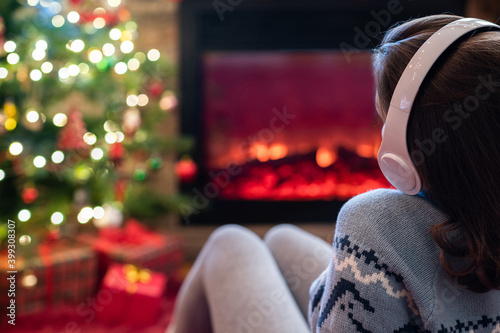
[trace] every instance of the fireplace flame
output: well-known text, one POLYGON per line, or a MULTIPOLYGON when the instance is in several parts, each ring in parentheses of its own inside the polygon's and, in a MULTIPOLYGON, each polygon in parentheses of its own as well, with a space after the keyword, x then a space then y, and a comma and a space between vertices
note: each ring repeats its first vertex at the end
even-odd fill
POLYGON ((256 143, 251 148, 250 152, 251 156, 261 162, 266 162, 269 160, 276 160, 281 159, 287 156, 288 152, 288 147, 284 144, 272 144, 269 148, 266 144, 256 143))
POLYGON ((335 162, 337 158, 337 154, 333 151, 330 149, 323 147, 321 147, 317 150, 316 155, 316 162, 320 167, 325 168, 331 165, 335 162))
POLYGON ((261 162, 265 162, 269 160, 269 150, 267 146, 263 144, 254 144, 251 149, 251 155, 261 162))
POLYGON ((282 144, 273 144, 269 149, 269 158, 272 160, 277 160, 283 158, 287 155, 288 151, 288 149, 286 145, 282 144))
POLYGON ((370 158, 374 157, 374 148, 372 145, 366 144, 359 144, 356 149, 356 153, 360 156, 366 158, 370 158))

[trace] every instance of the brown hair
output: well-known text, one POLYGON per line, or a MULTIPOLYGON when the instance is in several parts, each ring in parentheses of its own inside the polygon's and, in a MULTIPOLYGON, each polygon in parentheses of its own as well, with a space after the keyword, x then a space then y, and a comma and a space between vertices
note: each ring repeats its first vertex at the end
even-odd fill
MULTIPOLYGON (((450 217, 447 222, 433 226, 430 231, 441 250, 441 262, 446 271, 471 291, 480 293, 500 288, 500 31, 476 31, 455 42, 434 65, 421 86, 411 112, 407 133, 408 147, 429 199, 450 217), (437 129, 441 134, 439 141, 432 135, 437 129)), ((461 17, 450 15, 436 15, 413 20, 397 26, 387 32, 380 46, 375 50, 373 61, 377 90, 377 102, 379 114, 385 119, 393 91, 406 65, 418 49, 432 34, 445 25, 461 17)))

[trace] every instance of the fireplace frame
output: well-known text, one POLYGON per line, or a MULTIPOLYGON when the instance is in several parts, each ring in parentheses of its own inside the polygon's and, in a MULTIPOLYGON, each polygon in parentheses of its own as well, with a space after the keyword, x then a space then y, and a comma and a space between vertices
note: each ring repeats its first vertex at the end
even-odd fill
MULTIPOLYGON (((380 34, 372 37, 366 46, 356 42, 356 35, 366 27, 369 22, 376 22, 373 14, 385 10, 392 10, 398 2, 402 9, 399 13, 391 15, 390 23, 382 27, 385 31, 391 24, 410 18, 445 12, 463 15, 465 7, 464 0, 446 0, 438 2, 433 0, 412 1, 408 0, 354 0, 348 1, 300 0, 182 0, 179 10, 180 42, 180 95, 181 129, 182 134, 192 136, 197 144, 192 156, 199 168, 199 175, 193 184, 181 185, 181 192, 196 196, 194 189, 202 190, 211 180, 204 165, 203 136, 202 112, 201 57, 204 51, 281 50, 336 50, 348 47, 350 52, 356 49, 373 49, 381 39, 380 34), (214 6, 220 8, 218 13, 214 6)), ((289 222, 334 222, 343 201, 261 201, 225 200, 214 197, 194 208, 194 214, 183 219, 184 224, 268 223, 289 222)))

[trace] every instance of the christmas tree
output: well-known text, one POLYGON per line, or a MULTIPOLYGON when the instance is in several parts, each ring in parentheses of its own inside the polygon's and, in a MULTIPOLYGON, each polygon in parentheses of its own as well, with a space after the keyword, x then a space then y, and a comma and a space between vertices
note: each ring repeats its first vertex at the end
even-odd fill
POLYGON ((162 167, 166 154, 184 152, 190 149, 190 139, 177 137, 167 138, 154 128, 159 122, 167 121, 176 104, 175 94, 169 89, 175 72, 174 67, 162 57, 157 49, 137 50, 134 42, 138 37, 137 26, 121 0, 35 0, 19 1, 0 1, 0 241, 6 239, 8 219, 17 221, 18 237, 25 243, 70 233, 92 221, 98 226, 119 225, 125 216, 154 217, 163 212, 174 210, 181 198, 173 194, 169 196, 155 194, 148 184, 148 177, 162 167))

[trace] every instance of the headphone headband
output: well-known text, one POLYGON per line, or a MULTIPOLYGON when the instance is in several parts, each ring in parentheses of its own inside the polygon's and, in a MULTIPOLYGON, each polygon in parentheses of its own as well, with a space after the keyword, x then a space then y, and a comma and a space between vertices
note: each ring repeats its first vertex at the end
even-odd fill
POLYGON ((378 162, 381 170, 390 183, 402 192, 413 195, 421 191, 422 182, 411 159, 406 140, 407 127, 411 110, 421 84, 433 65, 444 52, 457 40, 469 32, 486 27, 500 29, 500 26, 484 20, 469 18, 463 18, 448 24, 437 31, 419 48, 406 67, 397 84, 392 96, 385 124, 382 130, 382 141, 378 156, 378 162))

